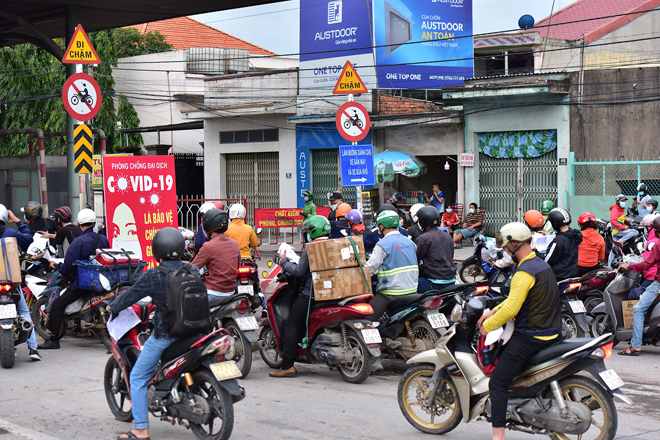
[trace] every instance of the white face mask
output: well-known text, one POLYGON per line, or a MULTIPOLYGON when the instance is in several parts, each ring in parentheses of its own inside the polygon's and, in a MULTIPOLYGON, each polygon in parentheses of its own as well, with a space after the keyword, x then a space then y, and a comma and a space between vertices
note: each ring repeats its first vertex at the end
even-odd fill
POLYGON ((136 240, 125 241, 114 239, 112 243, 112 249, 123 249, 132 251, 138 258, 142 259, 142 252, 140 242, 136 240))
POLYGON ((447 208, 446 211, 446 212, 451 213, 452 211, 452 209, 451 208, 447 208))
POLYGON ((338 206, 338 204, 333 204, 330 206, 332 211, 336 210, 338 206))
POLYGON ((473 208, 469 208, 469 212, 472 213, 476 212, 475 211, 473 208))
POLYGON ((621 208, 625 208, 626 206, 626 202, 620 202, 619 205, 621 208))

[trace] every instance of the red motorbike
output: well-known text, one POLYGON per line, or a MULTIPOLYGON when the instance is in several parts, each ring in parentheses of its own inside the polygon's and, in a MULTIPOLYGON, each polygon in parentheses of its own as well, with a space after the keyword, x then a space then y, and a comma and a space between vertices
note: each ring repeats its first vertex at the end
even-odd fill
MULTIPOLYGON (((309 348, 302 346, 297 354, 296 361, 308 363, 325 363, 332 369, 337 369, 344 380, 351 383, 363 383, 372 372, 382 369, 379 347, 382 341, 377 327, 378 323, 365 318, 373 313, 373 308, 366 301, 373 295, 364 295, 333 301, 314 302, 310 311, 307 336, 309 348)), ((260 349, 260 354, 267 365, 272 368, 280 368, 282 363, 281 354, 281 335, 283 327, 293 303, 298 296, 300 280, 286 274, 282 271, 272 283, 278 283, 267 301, 268 318, 261 322, 260 339, 264 341, 264 347, 260 349)))
MULTIPOLYGON (((148 407, 150 412, 162 420, 183 425, 193 431, 197 438, 207 440, 224 440, 230 437, 233 427, 233 403, 244 399, 245 392, 235 379, 242 375, 233 359, 235 352, 235 341, 225 329, 219 329, 208 335, 198 335, 182 338, 166 349, 149 384, 148 393, 148 407)), ((132 421, 130 386, 130 373, 151 332, 152 325, 150 319, 153 315, 155 307, 152 303, 138 303, 131 307, 141 321, 113 344, 111 350, 113 355, 106 364, 104 375, 104 391, 111 411, 118 420, 128 422, 132 421)))

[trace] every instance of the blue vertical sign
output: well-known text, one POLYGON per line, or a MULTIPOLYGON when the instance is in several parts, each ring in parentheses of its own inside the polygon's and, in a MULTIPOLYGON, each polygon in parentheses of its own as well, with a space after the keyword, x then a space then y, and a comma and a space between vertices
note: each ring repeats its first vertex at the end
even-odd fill
POLYGON ((342 186, 366 186, 375 184, 373 157, 373 145, 349 145, 339 147, 342 182, 342 186))

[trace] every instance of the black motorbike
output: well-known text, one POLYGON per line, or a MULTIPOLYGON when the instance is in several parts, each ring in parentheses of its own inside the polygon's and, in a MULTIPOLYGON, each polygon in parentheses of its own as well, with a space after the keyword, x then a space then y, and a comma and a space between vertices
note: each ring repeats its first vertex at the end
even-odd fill
POLYGON ((15 361, 15 347, 20 344, 26 342, 33 328, 32 323, 24 317, 18 315, 17 308, 20 298, 21 293, 20 286, 7 280, 4 280, 0 282, 0 365, 4 368, 13 368, 15 361))

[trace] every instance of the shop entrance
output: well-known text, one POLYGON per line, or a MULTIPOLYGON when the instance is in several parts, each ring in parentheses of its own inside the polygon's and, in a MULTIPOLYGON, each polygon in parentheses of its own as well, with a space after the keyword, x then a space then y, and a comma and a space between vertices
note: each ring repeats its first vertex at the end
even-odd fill
MULTIPOLYGON (((397 175, 392 183, 397 192, 402 194, 398 195, 399 199, 398 208, 407 209, 415 203, 425 203, 425 200, 421 197, 425 191, 429 196, 432 194, 432 185, 436 182, 440 184, 440 188, 445 194, 445 206, 450 205, 455 205, 457 201, 457 191, 458 185, 456 156, 439 155, 441 156, 417 156, 417 158, 424 162, 427 167, 427 173, 418 177, 410 178, 401 175, 397 175), (445 170, 445 164, 449 164, 449 170, 445 170)), ((386 196, 392 193, 386 189, 386 196)))

